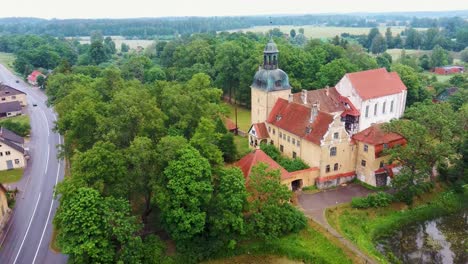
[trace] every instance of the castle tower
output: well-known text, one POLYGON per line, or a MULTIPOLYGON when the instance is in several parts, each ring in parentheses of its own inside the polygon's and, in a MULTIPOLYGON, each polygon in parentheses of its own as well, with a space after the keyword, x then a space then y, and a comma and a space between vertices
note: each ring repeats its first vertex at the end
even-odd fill
POLYGON ((288 99, 288 97, 291 92, 291 87, 288 79, 288 75, 278 67, 278 58, 279 52, 277 46, 271 38, 264 49, 263 66, 261 66, 255 75, 251 88, 251 123, 260 123, 266 121, 277 99, 280 98, 288 99))

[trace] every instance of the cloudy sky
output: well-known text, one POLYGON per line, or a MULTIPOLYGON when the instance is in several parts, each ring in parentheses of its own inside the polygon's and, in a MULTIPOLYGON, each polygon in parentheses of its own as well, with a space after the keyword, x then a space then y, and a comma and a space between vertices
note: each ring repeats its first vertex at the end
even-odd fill
POLYGON ((443 1, 439 0, 308 0, 176 0, 2 0, 0 7, 0 17, 30 17, 53 18, 120 18, 143 17, 188 16, 226 16, 280 14, 329 13, 368 12, 420 11, 468 10, 468 0, 443 1))

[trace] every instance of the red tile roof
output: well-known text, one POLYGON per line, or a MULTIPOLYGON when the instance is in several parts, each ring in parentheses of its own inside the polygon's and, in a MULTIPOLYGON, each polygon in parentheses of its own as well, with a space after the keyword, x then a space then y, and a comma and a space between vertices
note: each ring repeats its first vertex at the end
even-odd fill
POLYGON ((273 108, 269 115, 267 122, 315 144, 320 145, 320 141, 328 130, 329 125, 333 122, 333 116, 324 112, 320 111, 312 124, 310 122, 311 108, 304 105, 292 102, 291 104, 286 99, 279 98, 273 108), (309 133, 307 128, 311 128, 309 133))
MULTIPOLYGON (((320 103, 320 109, 325 112, 329 113, 340 112, 346 110, 345 106, 342 103, 340 99, 341 96, 334 87, 329 88, 325 88, 316 90, 310 90, 305 92, 307 99, 307 104, 310 108, 314 103, 320 103)), ((293 94, 293 102, 300 104, 304 104, 302 97, 301 99, 302 91, 297 93, 293 94)))
POLYGON ((386 143, 386 144, 404 139, 404 137, 396 133, 390 132, 385 132, 382 128, 382 124, 373 124, 368 128, 360 132, 353 135, 353 139, 359 141, 372 145, 378 145, 386 143))
POLYGON ((264 122, 260 123, 257 123, 252 125, 254 128, 256 132, 256 137, 259 139, 269 138, 269 134, 267 130, 266 126, 264 122))
POLYGON ((389 72, 384 68, 379 68, 381 69, 376 69, 346 74, 346 75, 361 98, 365 100, 366 99, 375 98, 399 93, 402 91, 407 89, 396 72, 389 72))
POLYGON ((236 125, 231 119, 227 118, 226 117, 224 124, 225 122, 225 125, 228 131, 232 131, 237 129, 236 125))
POLYGON ((44 75, 40 72, 41 71, 35 70, 29 75, 28 75, 27 79, 30 81, 36 82, 37 81, 37 77, 43 75, 41 76, 46 76, 44 75))
POLYGON ((238 166, 241 169, 246 179, 247 179, 250 174, 252 167, 256 165, 261 162, 267 164, 269 168, 274 170, 279 169, 281 174, 281 180, 287 179, 291 177, 290 173, 288 172, 265 153, 261 149, 256 149, 254 152, 250 153, 245 156, 234 165, 238 166))

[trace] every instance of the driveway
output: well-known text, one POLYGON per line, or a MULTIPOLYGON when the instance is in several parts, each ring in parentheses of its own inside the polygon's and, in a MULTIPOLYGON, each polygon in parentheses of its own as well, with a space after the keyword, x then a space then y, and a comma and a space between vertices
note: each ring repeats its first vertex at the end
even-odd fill
POLYGON ((326 208, 338 205, 338 204, 347 203, 351 201, 353 197, 361 197, 366 196, 373 191, 367 189, 357 184, 350 184, 346 186, 340 186, 336 188, 312 194, 302 193, 298 194, 298 201, 300 205, 306 214, 311 217, 322 225, 326 223, 325 219, 324 214, 326 208))
POLYGON ((298 193, 298 201, 303 210, 306 215, 321 225, 330 233, 334 236, 343 244, 351 250, 358 256, 360 257, 361 263, 371 264, 377 262, 365 254, 361 251, 351 242, 345 238, 329 225, 325 217, 325 211, 328 207, 332 207, 343 203, 347 203, 351 201, 353 197, 361 197, 366 196, 373 191, 367 189, 357 184, 350 184, 346 186, 341 186, 334 189, 327 190, 317 193, 312 194, 302 193, 298 193))

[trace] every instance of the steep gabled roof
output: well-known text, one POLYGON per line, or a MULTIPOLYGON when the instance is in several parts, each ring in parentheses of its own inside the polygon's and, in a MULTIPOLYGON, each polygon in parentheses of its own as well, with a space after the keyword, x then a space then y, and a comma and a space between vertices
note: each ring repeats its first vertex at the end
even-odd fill
MULTIPOLYGON (((260 123, 256 123, 252 125, 256 133, 256 138, 260 139, 269 138, 269 134, 267 130, 266 126, 264 122, 260 123)), ((250 133, 250 130, 249 131, 250 133)))
POLYGON ((257 149, 250 153, 245 156, 234 165, 238 166, 241 169, 245 177, 248 178, 251 172, 252 167, 260 163, 264 163, 268 165, 269 168, 274 170, 279 169, 281 174, 281 180, 287 179, 292 175, 288 172, 264 152, 259 149, 257 149))
POLYGON ((313 123, 310 123, 311 111, 312 109, 302 104, 294 103, 295 102, 289 103, 286 99, 279 98, 273 108, 269 115, 267 122, 315 144, 320 145, 320 141, 328 130, 329 125, 333 122, 333 116, 319 110, 318 114, 313 123))
MULTIPOLYGON (((323 88, 323 89, 304 91, 307 95, 307 104, 310 108, 314 103, 320 103, 320 110, 329 113, 344 111, 345 109, 344 105, 341 103, 340 96, 335 87, 329 88, 323 88)), ((293 102, 300 104, 304 103, 302 97, 301 99, 302 91, 297 93, 293 94, 293 102)))
POLYGON ((21 94, 25 94, 25 93, 11 87, 7 85, 3 84, 0 83, 0 96, 8 96, 21 94))
POLYGON ((4 127, 0 127, 0 137, 5 139, 16 143, 23 144, 24 142, 24 138, 7 129, 4 127))
POLYGON ((21 111, 21 105, 19 101, 12 101, 8 102, 0 103, 0 113, 4 113, 13 112, 21 111))
POLYGON ((229 118, 225 118, 224 122, 225 126, 228 131, 232 131, 237 129, 236 124, 229 118))
POLYGON ((365 100, 399 93, 402 91, 407 89, 396 72, 389 72, 384 68, 379 68, 381 69, 376 69, 352 73, 347 73, 346 75, 354 88, 360 97, 365 100))
POLYGON ((29 75, 28 75, 27 79, 34 82, 37 81, 37 77, 40 76, 44 76, 45 78, 45 75, 40 72, 41 71, 35 70, 29 75))

